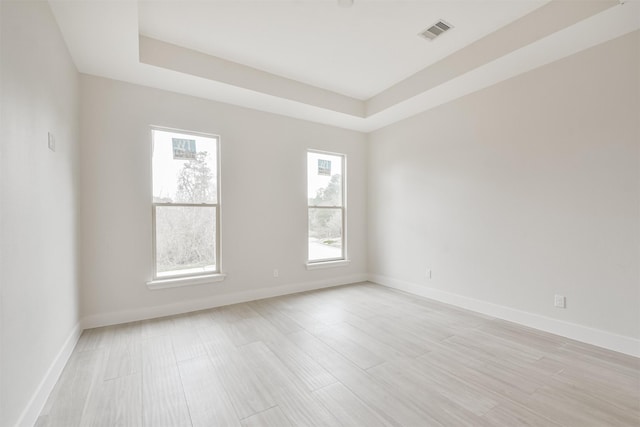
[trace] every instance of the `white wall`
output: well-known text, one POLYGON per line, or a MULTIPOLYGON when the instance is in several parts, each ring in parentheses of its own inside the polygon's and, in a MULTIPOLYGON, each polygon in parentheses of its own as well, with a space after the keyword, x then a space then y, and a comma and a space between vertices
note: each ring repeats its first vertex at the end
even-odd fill
POLYGON ((232 301, 239 296, 250 298, 337 283, 346 283, 366 279, 366 158, 365 135, 354 132, 144 87, 83 75, 81 79, 81 178, 83 313, 90 326, 199 308, 232 301), (152 276, 150 125, 154 125, 221 135, 222 249, 222 270, 229 276, 221 283, 151 291, 145 284, 152 276), (351 264, 346 267, 306 271, 306 148, 346 153, 348 161, 348 245, 351 264), (273 268, 279 269, 280 278, 272 278, 273 268))
POLYGON ((78 303, 76 210, 77 206, 78 100, 78 76, 47 3, 1 1, 1 16, 1 163, 1 198, 2 204, 0 225, 2 257, 0 267, 1 301, 0 426, 10 426, 17 422, 25 409, 24 425, 33 421, 48 392, 49 383, 39 387, 51 367, 54 371, 65 362, 65 343, 72 342, 79 317, 78 303), (56 153, 47 149, 47 134, 50 130, 56 138, 56 153))
POLYGON ((90 76, 81 76, 79 95, 77 75, 46 2, 1 2, 1 124, 0 401, 0 426, 30 419, 49 380, 73 340, 80 314, 92 325, 159 315, 277 293, 361 280, 367 272, 384 283, 409 283, 638 339, 640 335, 640 260, 639 39, 638 32, 507 81, 368 135, 90 76), (223 270, 229 275, 223 283, 153 291, 144 286, 151 274, 150 124, 218 134, 222 136, 223 270), (308 147, 348 154, 349 267, 311 271, 305 270, 306 238, 305 152, 308 147), (568 296, 567 310, 553 309, 552 298, 556 292, 568 296), (56 135, 56 153, 46 148, 47 131, 56 135), (426 268, 433 269, 433 280, 425 277, 426 268), (279 268, 280 278, 272 278, 272 268, 279 268), (79 267, 77 239, 82 251, 79 267), (83 287, 78 297, 78 274, 83 287), (78 122, 78 95, 82 109, 78 122))
POLYGON ((635 32, 372 133, 369 148, 369 269, 375 281, 414 289, 430 289, 434 295, 452 294, 632 338, 640 338, 640 150, 639 32, 635 32), (563 310, 552 307, 554 294, 567 296, 567 308, 563 310), (432 280, 426 279, 426 268, 432 269, 432 280))

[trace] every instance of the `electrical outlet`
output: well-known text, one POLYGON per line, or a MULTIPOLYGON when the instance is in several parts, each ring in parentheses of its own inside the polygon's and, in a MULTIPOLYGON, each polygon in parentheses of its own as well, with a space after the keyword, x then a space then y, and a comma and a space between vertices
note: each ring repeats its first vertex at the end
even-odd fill
POLYGON ((275 278, 279 277, 279 273, 278 269, 274 269, 273 272, 273 277, 275 278))
POLYGON ((50 132, 48 132, 48 147, 51 151, 55 152, 55 140, 54 135, 50 132))
POLYGON ((561 295, 555 295, 554 300, 554 306, 558 308, 566 308, 566 297, 561 295))
POLYGON ((432 271, 431 269, 427 269, 426 272, 426 276, 428 279, 432 279, 432 271))

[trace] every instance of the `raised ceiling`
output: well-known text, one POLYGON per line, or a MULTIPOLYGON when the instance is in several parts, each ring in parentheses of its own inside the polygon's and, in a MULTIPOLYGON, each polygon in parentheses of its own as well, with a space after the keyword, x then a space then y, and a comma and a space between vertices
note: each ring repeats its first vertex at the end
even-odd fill
POLYGON ((75 1, 50 0, 51 6, 76 65, 81 72, 201 97, 360 131, 371 131, 487 86, 640 28, 640 0, 628 0, 621 5, 618 0, 523 0, 389 1, 355 0, 352 8, 340 8, 334 0, 252 1, 75 1), (455 28, 433 41, 424 40, 416 35, 440 19, 450 22, 455 28))
POLYGON ((200 2, 140 2, 138 12, 140 34, 188 48, 362 100, 369 98, 465 46, 544 5, 549 0, 495 1, 384 1, 356 0, 351 8, 338 7, 336 0, 281 2, 236 0, 200 2), (444 19, 455 28, 433 43, 417 36, 419 33, 440 19, 444 19))

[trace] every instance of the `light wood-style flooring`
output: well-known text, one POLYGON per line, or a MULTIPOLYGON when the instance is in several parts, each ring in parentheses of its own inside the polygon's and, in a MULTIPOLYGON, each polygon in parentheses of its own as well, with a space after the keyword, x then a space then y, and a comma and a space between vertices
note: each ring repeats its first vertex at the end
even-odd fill
POLYGON ((142 426, 159 427, 198 426, 520 426, 640 426, 640 360, 368 283, 363 283, 234 305, 182 315, 85 331, 39 418, 36 426, 142 426))

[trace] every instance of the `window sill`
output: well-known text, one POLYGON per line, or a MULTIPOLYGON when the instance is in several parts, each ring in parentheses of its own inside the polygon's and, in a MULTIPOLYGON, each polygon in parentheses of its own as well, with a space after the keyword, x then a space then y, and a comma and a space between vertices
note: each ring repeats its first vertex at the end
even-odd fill
POLYGON ((337 261, 311 262, 306 263, 306 269, 309 270, 321 269, 339 267, 347 266, 350 264, 350 260, 335 260, 337 261))
POLYGON ((214 274, 198 276, 160 279, 153 280, 146 283, 147 287, 151 290, 155 290, 188 286, 207 284, 224 281, 226 275, 222 273, 218 274, 214 274))

